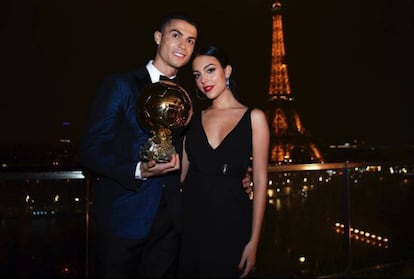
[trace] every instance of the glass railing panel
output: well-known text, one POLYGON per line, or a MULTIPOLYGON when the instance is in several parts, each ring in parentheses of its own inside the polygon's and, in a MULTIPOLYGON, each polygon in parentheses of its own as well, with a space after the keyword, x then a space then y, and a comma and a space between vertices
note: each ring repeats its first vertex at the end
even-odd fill
MULTIPOLYGON (((366 163, 340 163, 336 164, 310 164, 269 167, 268 202, 257 262, 256 277, 314 277, 373 276, 398 269, 398 264, 412 262, 414 258, 414 227, 411 221, 411 215, 414 210, 414 178, 412 166, 374 165, 366 163)), ((94 186, 89 177, 85 177, 82 170, 24 170, 4 171, 0 173, 0 276, 23 277, 35 276, 80 277, 93 276, 93 253, 89 253, 90 233, 93 228, 89 222, 90 194, 94 186)), ((388 273, 391 277, 404 275, 399 270, 400 274, 388 273)))
POLYGON ((414 210, 413 198, 414 188, 412 166, 396 166, 361 163, 342 163, 338 164, 316 164, 284 166, 271 168, 269 174, 269 199, 260 251, 258 274, 264 277, 275 275, 290 277, 323 277, 367 274, 373 270, 382 271, 403 262, 411 262, 414 258, 413 241, 414 229, 410 222, 409 216, 414 210))
POLYGON ((69 276, 74 277, 83 277, 86 271, 85 266, 87 262, 85 241, 86 237, 85 215, 86 211, 86 182, 81 171, 24 170, 4 172, 0 174, 0 271, 0 277, 30 277, 34 276, 57 277, 69 276))

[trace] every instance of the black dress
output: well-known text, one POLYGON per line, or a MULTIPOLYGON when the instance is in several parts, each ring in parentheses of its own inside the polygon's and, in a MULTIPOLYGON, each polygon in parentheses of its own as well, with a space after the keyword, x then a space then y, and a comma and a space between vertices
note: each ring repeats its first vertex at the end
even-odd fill
POLYGON ((252 133, 250 113, 251 109, 247 109, 237 124, 223 140, 217 148, 213 149, 208 142, 207 137, 201 123, 201 112, 195 113, 186 133, 186 149, 190 164, 190 168, 183 186, 183 232, 181 258, 181 277, 234 277, 238 277, 240 273, 237 268, 244 248, 250 238, 252 222, 252 202, 243 187, 242 180, 251 161, 252 149, 252 133))

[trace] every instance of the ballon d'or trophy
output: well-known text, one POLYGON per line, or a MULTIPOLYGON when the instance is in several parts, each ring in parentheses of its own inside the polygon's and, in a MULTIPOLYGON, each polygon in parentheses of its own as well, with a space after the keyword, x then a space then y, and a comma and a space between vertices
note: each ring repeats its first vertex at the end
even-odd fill
POLYGON ((169 162, 176 151, 172 143, 172 138, 188 124, 192 116, 193 110, 192 102, 186 90, 174 82, 162 80, 158 82, 150 84, 145 87, 137 102, 137 119, 143 128, 152 134, 148 141, 142 145, 140 153, 141 159, 145 161, 154 160, 158 162, 169 162))

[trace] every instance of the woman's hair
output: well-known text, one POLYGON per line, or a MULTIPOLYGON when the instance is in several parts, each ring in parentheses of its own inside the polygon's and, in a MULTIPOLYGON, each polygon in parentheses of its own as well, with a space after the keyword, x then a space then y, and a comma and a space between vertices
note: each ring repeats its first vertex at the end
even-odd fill
POLYGON ((231 65, 230 60, 228 56, 223 49, 213 45, 209 45, 207 46, 201 47, 196 50, 193 54, 193 59, 198 56, 204 55, 211 56, 215 57, 220 63, 224 69, 227 65, 231 65))
MULTIPOLYGON (((199 56, 205 55, 214 57, 219 61, 220 65, 224 68, 229 65, 231 66, 231 63, 229 57, 225 51, 221 48, 217 46, 213 45, 207 45, 209 46, 204 46, 197 49, 193 54, 193 59, 199 56)), ((229 85, 228 85, 232 92, 235 98, 240 102, 242 102, 240 97, 238 93, 237 86, 234 80, 230 76, 229 81, 229 85)))

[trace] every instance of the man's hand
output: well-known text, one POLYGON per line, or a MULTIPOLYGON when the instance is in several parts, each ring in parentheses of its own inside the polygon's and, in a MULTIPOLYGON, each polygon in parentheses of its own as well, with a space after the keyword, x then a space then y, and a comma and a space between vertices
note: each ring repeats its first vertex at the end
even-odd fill
POLYGON ((141 173, 141 177, 146 178, 150 177, 155 176, 163 175, 169 172, 177 170, 180 168, 180 164, 179 155, 175 153, 172 157, 171 161, 164 163, 157 163, 157 162, 153 160, 146 162, 142 162, 140 166, 141 173))
POLYGON ((252 168, 249 166, 247 170, 246 174, 242 181, 243 185, 244 188, 246 193, 250 195, 252 193, 253 189, 252 172, 252 168))

